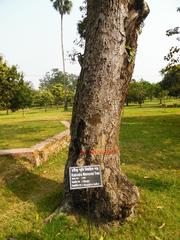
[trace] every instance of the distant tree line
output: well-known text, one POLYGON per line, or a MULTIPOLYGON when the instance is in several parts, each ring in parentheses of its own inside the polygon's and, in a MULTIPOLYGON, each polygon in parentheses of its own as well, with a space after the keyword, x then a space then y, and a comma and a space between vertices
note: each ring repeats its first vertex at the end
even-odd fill
MULTIPOLYGON (((9 66, 1 56, 0 59, 0 110, 6 110, 7 114, 9 113, 9 110, 14 111, 31 107, 43 107, 46 111, 48 107, 56 106, 58 108, 64 104, 64 98, 66 93, 67 106, 72 105, 76 89, 77 80, 77 76, 73 74, 65 74, 57 69, 53 69, 49 72, 46 73, 44 77, 40 79, 40 83, 39 90, 34 90, 30 83, 24 80, 24 76, 22 72, 19 72, 17 66, 9 66), (64 87, 64 82, 66 82, 66 92, 65 94, 64 87)), ((168 96, 178 98, 180 97, 180 64, 162 70, 162 81, 158 83, 151 83, 144 80, 137 81, 133 79, 130 83, 128 93, 126 97, 126 105, 132 103, 139 104, 141 108, 143 103, 146 99, 151 100, 154 98, 159 99, 161 105, 168 96)))
POLYGON ((57 107, 63 105, 65 96, 66 95, 67 106, 72 105, 76 87, 77 80, 77 76, 72 74, 65 74, 57 69, 53 69, 45 74, 44 78, 40 80, 40 85, 39 90, 35 90, 29 82, 25 81, 23 73, 19 71, 17 66, 9 66, 4 59, 0 55, 0 109, 6 111, 8 115, 10 109, 12 112, 22 109, 23 113, 25 108, 34 107, 44 107, 46 112, 48 107, 55 105, 57 107), (66 82, 66 91, 65 93, 64 86, 64 82, 66 82))
POLYGON ((39 106, 44 106, 46 110, 48 105, 52 105, 52 104, 57 106, 57 108, 64 103, 64 99, 66 94, 66 109, 67 111, 68 105, 73 105, 73 101, 75 93, 77 81, 77 76, 73 74, 65 74, 57 69, 52 69, 51 71, 46 73, 43 79, 40 80, 40 84, 39 91, 36 92, 35 100, 34 105, 39 106), (66 82, 66 90, 64 87, 64 82, 66 82))
POLYGON ((134 79, 130 82, 129 87, 128 93, 126 97, 126 106, 130 103, 136 103, 140 105, 141 108, 142 103, 147 99, 152 100, 153 98, 157 98, 160 100, 160 104, 163 104, 163 100, 165 100, 168 96, 171 97, 179 98, 180 96, 180 65, 175 65, 171 67, 161 71, 163 78, 159 83, 151 83, 146 81, 142 79, 139 81, 134 80, 134 79))

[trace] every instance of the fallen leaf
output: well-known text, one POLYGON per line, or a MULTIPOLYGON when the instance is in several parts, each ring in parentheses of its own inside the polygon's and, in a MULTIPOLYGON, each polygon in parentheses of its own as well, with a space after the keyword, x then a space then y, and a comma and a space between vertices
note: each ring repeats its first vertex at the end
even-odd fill
POLYGON ((40 220, 39 219, 39 214, 37 212, 35 217, 36 221, 40 220))
POLYGON ((55 164, 54 163, 54 162, 50 162, 49 165, 55 164))
POLYGON ((155 236, 154 236, 156 240, 161 240, 159 237, 155 236))
POLYGON ((55 235, 57 236, 61 234, 61 233, 60 232, 55 235))
POLYGON ((157 209, 162 209, 164 207, 162 206, 157 206, 157 209))
POLYGON ((165 226, 165 222, 164 224, 163 222, 161 226, 159 226, 159 229, 161 229, 165 226))

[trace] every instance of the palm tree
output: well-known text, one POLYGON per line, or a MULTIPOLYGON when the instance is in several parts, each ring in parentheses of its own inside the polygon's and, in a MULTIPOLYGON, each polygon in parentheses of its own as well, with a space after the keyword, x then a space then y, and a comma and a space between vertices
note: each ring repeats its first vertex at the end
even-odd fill
POLYGON ((66 111, 68 107, 67 104, 67 90, 66 81, 67 79, 66 74, 64 54, 63 36, 63 16, 66 14, 70 14, 70 13, 72 6, 72 2, 69 0, 51 0, 49 1, 53 2, 53 6, 59 13, 61 17, 61 43, 62 59, 63 65, 64 81, 64 93, 65 91, 64 98, 64 110, 66 111))

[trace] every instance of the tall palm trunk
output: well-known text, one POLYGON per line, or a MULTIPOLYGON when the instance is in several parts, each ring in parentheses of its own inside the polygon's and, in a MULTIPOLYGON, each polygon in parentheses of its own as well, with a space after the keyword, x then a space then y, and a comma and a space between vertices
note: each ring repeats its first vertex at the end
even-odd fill
POLYGON ((64 50, 63 34, 63 14, 61 14, 61 44, 62 58, 63 66, 64 82, 64 111, 67 111, 68 110, 67 99, 67 91, 66 78, 65 65, 64 50))

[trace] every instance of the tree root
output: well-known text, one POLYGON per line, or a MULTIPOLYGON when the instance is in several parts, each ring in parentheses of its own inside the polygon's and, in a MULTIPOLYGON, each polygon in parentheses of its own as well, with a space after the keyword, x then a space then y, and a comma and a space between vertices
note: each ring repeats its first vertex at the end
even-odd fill
POLYGON ((46 223, 50 223, 53 219, 58 217, 62 215, 64 215, 68 213, 72 212, 72 210, 71 205, 67 202, 65 203, 64 203, 60 206, 51 214, 46 218, 45 218, 44 222, 46 223))

